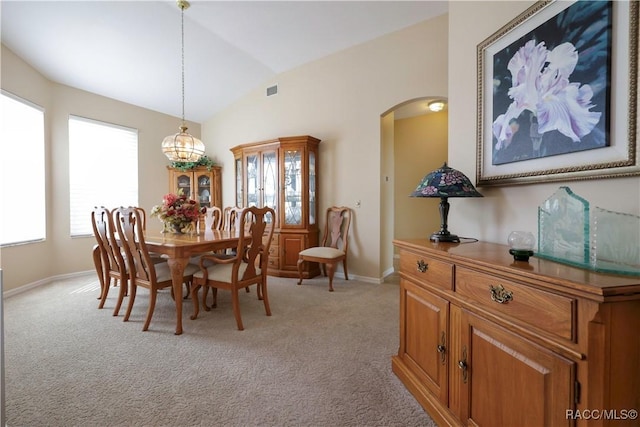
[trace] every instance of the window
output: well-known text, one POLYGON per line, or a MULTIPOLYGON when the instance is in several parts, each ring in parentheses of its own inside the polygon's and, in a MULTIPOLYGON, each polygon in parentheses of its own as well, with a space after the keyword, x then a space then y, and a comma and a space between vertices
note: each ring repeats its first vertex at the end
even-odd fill
POLYGON ((45 171, 44 109, 7 92, 2 91, 0 100, 0 174, 0 245, 6 245, 38 241, 46 239, 45 171))
POLYGON ((91 211, 97 206, 104 206, 110 209, 122 206, 138 206, 138 135, 137 130, 70 115, 69 123, 70 232, 71 236, 85 236, 93 234, 91 223, 91 211))

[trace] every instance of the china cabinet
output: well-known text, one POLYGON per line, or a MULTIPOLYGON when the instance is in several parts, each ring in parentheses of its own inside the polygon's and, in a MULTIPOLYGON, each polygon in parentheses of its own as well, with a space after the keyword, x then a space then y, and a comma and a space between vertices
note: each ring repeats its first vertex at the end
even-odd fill
MULTIPOLYGON (((231 149, 235 159, 236 203, 239 207, 256 206, 270 206, 276 211, 275 228, 270 250, 269 265, 269 274, 284 277, 298 277, 297 263, 299 252, 307 248, 318 245, 319 235, 317 220, 318 216, 317 196, 318 192, 318 145, 320 140, 310 136, 291 136, 240 145, 231 149)), ((320 274, 317 264, 309 263, 302 275, 306 278, 320 274)))
POLYGON ((640 278, 602 274, 533 257, 527 262, 514 260, 507 246, 481 242, 462 244, 433 242, 415 239, 393 241, 400 253, 400 342, 398 354, 392 357, 392 370, 439 425, 466 426, 524 425, 529 426, 610 426, 639 425, 634 416, 640 405, 640 338, 637 331, 640 326, 640 278))
POLYGON ((198 167, 184 171, 173 167, 168 167, 169 175, 169 191, 177 194, 181 193, 199 202, 201 206, 205 207, 216 206, 222 209, 221 175, 222 177, 221 167, 217 166, 213 166, 209 168, 205 167, 198 167))

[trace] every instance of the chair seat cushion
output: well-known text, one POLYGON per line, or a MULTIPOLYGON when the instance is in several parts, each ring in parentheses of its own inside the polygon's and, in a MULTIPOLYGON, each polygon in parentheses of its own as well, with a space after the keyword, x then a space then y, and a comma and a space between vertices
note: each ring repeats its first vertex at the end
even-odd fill
POLYGON ((335 248, 327 247, 313 247, 304 250, 299 253, 300 256, 314 257, 328 259, 334 259, 339 258, 345 255, 345 252, 335 248))
MULTIPOLYGON (((155 264, 156 276, 158 282, 168 281, 172 279, 170 269, 167 263, 163 263, 155 264)), ((192 275, 200 270, 198 266, 193 264, 187 264, 184 271, 183 277, 193 276, 192 275)))
MULTIPOLYGON (((230 283, 232 278, 233 264, 215 264, 213 265, 207 266, 208 280, 212 280, 222 282, 226 282, 230 283)), ((238 272, 238 276, 239 280, 241 280, 247 268, 248 264, 242 263, 239 268, 238 272)), ((204 278, 203 270, 200 270, 194 274, 194 277, 199 278, 204 278)), ((256 274, 259 275, 261 274, 261 269, 256 267, 256 274)))

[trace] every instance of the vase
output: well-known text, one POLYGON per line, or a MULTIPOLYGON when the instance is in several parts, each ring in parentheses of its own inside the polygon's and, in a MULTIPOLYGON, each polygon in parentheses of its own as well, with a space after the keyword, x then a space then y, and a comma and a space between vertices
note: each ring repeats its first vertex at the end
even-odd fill
POLYGON ((169 222, 165 223, 165 231, 170 232, 176 234, 185 234, 184 230, 188 227, 189 223, 174 223, 169 222))

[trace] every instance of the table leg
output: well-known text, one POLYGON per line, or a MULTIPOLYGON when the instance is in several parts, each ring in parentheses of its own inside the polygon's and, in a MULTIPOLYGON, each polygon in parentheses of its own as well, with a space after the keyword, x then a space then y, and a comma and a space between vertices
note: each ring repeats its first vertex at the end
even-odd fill
POLYGON ((176 329, 175 334, 178 335, 182 334, 182 302, 183 298, 182 291, 184 269, 188 262, 188 258, 169 258, 167 261, 171 272, 173 292, 176 306, 176 314, 177 318, 176 323, 176 329))

